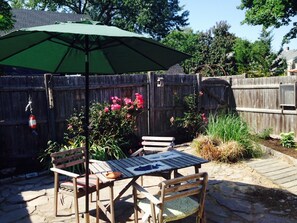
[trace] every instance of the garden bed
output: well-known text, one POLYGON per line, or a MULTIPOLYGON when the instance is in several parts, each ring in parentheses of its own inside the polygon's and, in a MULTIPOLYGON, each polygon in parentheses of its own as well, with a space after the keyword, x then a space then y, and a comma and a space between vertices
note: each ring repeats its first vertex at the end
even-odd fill
POLYGON ((264 139, 260 139, 259 142, 261 144, 272 149, 297 159, 297 150, 293 148, 287 148, 282 146, 279 139, 274 138, 270 138, 265 140, 264 139))

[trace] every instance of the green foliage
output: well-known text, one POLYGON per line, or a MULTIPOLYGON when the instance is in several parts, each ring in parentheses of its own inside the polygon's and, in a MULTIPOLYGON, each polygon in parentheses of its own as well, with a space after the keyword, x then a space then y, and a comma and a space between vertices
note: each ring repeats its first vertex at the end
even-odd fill
POLYGON ((218 115, 210 115, 208 124, 206 130, 206 134, 213 138, 217 138, 221 139, 224 143, 232 141, 238 142, 244 149, 244 157, 258 157, 261 153, 260 149, 257 147, 252 139, 252 135, 250 134, 250 130, 246 122, 245 122, 238 116, 234 114, 220 114, 218 115))
MULTIPOLYGON (((129 149, 138 149, 137 138, 139 138, 135 135, 136 125, 136 121, 137 115, 141 113, 144 103, 143 98, 141 94, 136 93, 134 102, 129 98, 122 99, 115 96, 111 98, 111 103, 94 103, 90 105, 90 112, 89 117, 90 123, 88 128, 89 130, 89 139, 90 153, 91 157, 99 160, 118 159, 125 157, 130 152, 129 149)), ((56 142, 49 142, 48 147, 40 157, 42 161, 45 161, 49 154, 62 150, 70 149, 83 146, 85 145, 85 122, 84 107, 79 111, 75 111, 67 121, 68 124, 66 132, 64 134, 64 144, 59 144, 56 142)))
POLYGON ((296 144, 294 136, 294 132, 291 132, 287 133, 281 133, 280 136, 281 137, 280 140, 282 146, 289 148, 295 148, 296 146, 296 144))
POLYGON ((178 29, 187 25, 188 25, 187 20, 188 20, 189 12, 185 10, 179 5, 179 1, 173 0, 149 0, 144 1, 136 0, 87 0, 89 1, 81 0, 54 0, 50 1, 46 0, 13 0, 13 5, 24 8, 42 10, 62 11, 80 14, 86 14, 90 16, 92 20, 98 21, 105 25, 113 25, 126 30, 141 33, 146 33, 153 37, 153 38, 160 39, 166 36, 171 30, 178 29))
POLYGON ((0 0, 0 30, 4 30, 5 31, 13 28, 14 22, 15 22, 13 18, 12 17, 11 8, 9 4, 4 0, 0 0))
POLYGON ((47 148, 42 152, 38 158, 43 165, 47 168, 51 166, 51 161, 50 154, 55 153, 53 152, 57 152, 61 150, 61 147, 57 142, 49 141, 47 143, 47 148))
POLYGON ((251 60, 251 47, 252 43, 247 40, 241 39, 242 38, 237 38, 235 42, 234 48, 235 58, 236 63, 239 73, 245 73, 249 72, 250 68, 251 60))
MULTIPOLYGON (((278 27, 290 25, 292 21, 291 18, 297 15, 297 0, 276 0, 272 1, 256 0, 241 0, 241 4, 238 8, 245 11, 245 18, 243 22, 244 23, 252 25, 262 25, 266 28, 271 27, 280 28, 278 27)), ((296 24, 295 26, 294 24, 290 31, 284 36, 283 43, 287 42, 291 39, 296 38, 297 32, 296 24)))
POLYGON ((123 144, 123 141, 114 137, 106 136, 102 136, 99 140, 90 147, 90 151, 92 155, 92 158, 98 160, 107 160, 113 158, 119 159, 125 157, 126 157, 121 148, 122 147, 118 146, 123 144))
POLYGON ((272 52, 271 45, 272 39, 271 32, 267 32, 264 28, 257 41, 253 42, 253 43, 243 39, 237 38, 236 42, 234 46, 235 59, 238 70, 241 73, 246 73, 253 77, 268 76, 273 76, 280 75, 284 74, 284 70, 286 69, 286 63, 281 59, 277 59, 277 55, 272 52))
POLYGON ((181 63, 181 64, 183 68, 186 73, 193 73, 196 68, 195 65, 196 58, 199 56, 197 41, 198 40, 197 35, 192 32, 194 31, 190 29, 186 29, 182 31, 176 31, 178 30, 173 31, 162 40, 162 43, 173 48, 191 55, 193 56, 192 58, 188 59, 181 63))
POLYGON ((207 119, 204 113, 201 114, 198 110, 198 97, 196 94, 192 94, 185 97, 184 96, 184 101, 185 111, 183 115, 183 117, 176 117, 174 121, 175 125, 185 130, 189 137, 192 138, 196 137, 196 136, 204 130, 205 126, 207 123, 207 119))
POLYGON ((261 132, 256 135, 261 139, 269 139, 270 137, 271 132, 272 134, 273 129, 271 128, 266 128, 261 132))
POLYGON ((216 76, 222 76, 226 74, 222 71, 222 67, 226 72, 228 74, 234 74, 233 58, 229 56, 233 50, 233 45, 235 40, 235 36, 229 32, 230 26, 225 22, 218 22, 215 26, 208 30, 204 32, 199 32, 195 33, 190 29, 186 29, 182 31, 173 31, 162 40, 162 43, 169 46, 181 51, 189 54, 193 56, 193 57, 183 62, 183 67, 186 73, 193 73, 199 71, 205 76, 211 76, 213 73, 206 69, 201 69, 203 68, 214 65, 215 66, 211 68, 214 70, 216 76))

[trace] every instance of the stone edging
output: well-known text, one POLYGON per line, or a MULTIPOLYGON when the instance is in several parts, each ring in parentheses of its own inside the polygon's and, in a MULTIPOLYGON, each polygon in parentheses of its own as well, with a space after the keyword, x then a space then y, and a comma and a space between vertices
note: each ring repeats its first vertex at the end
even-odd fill
POLYGON ((262 150, 265 154, 273 156, 277 158, 279 158, 284 161, 291 165, 297 166, 297 159, 296 159, 292 157, 277 151, 270 148, 261 144, 260 145, 262 150))
POLYGON ((47 175, 51 172, 49 170, 45 170, 45 171, 38 172, 34 172, 20 175, 9 177, 1 179, 0 180, 0 185, 1 185, 14 182, 23 180, 32 178, 42 176, 47 175))

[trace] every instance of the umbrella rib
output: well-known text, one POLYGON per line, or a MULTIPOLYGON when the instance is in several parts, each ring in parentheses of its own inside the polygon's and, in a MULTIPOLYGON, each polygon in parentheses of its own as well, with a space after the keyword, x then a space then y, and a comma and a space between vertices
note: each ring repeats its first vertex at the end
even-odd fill
POLYGON ((71 48, 80 49, 78 50, 84 51, 83 48, 75 47, 76 45, 74 44, 75 40, 73 39, 72 43, 69 43, 69 45, 63 44, 64 45, 68 46, 67 52, 64 54, 57 67, 56 68, 54 73, 58 73, 57 72, 61 65, 64 61, 64 60, 69 52, 71 48))
MULTIPOLYGON (((131 47, 122 41, 121 40, 120 38, 111 37, 111 39, 113 39, 119 42, 124 45, 128 48, 140 55, 151 61, 156 64, 160 66, 161 68, 166 69, 168 68, 166 67, 165 67, 156 61, 152 59, 136 49, 132 47, 131 47)), ((106 47, 95 47, 97 48, 93 48, 92 51, 99 49, 103 49, 106 47)), ((136 38, 137 40, 141 40, 140 38, 136 38)), ((164 48, 168 49, 165 47, 164 47, 164 48)), ((118 45, 120 45, 119 43, 118 45)), ((114 46, 116 46, 115 44, 114 46)), ((106 58, 108 58, 107 56, 106 58)), ((114 68, 113 69, 114 71, 114 68)))
POLYGON ((78 47, 77 45, 73 44, 74 42, 73 40, 71 43, 67 41, 60 37, 58 36, 60 35, 55 36, 50 33, 47 32, 48 34, 53 36, 53 38, 55 38, 62 41, 63 42, 56 41, 52 39, 49 39, 51 42, 61 45, 77 49, 83 51, 84 51, 83 47, 78 47), (65 44, 65 43, 69 43, 70 44, 65 44))
MULTIPOLYGON (((122 43, 122 44, 126 46, 130 49, 141 55, 154 63, 158 64, 161 67, 166 70, 167 69, 169 68, 167 67, 165 67, 157 61, 147 56, 138 50, 132 47, 131 47, 125 43, 120 39, 118 41, 122 43)), ((152 44, 152 43, 141 38, 136 38, 136 39, 147 43, 152 44)), ((163 47, 160 43, 160 46, 166 49, 168 49, 174 51, 176 51, 172 49, 164 46, 163 47)), ((182 53, 186 55, 188 54, 182 53)))
MULTIPOLYGON (((116 38, 113 39, 116 39, 121 43, 130 49, 146 58, 154 63, 158 65, 164 69, 168 69, 156 61, 147 56, 138 50, 132 47, 131 47, 125 43, 120 39, 116 38)), ((137 40, 141 40, 141 38, 136 38, 137 40)))
MULTIPOLYGON (((1 60, 5 60, 22 52, 37 45, 50 39, 51 38, 53 37, 48 37, 40 41, 36 42, 33 43, 35 44, 32 44, 20 50, 15 52, 11 55, 8 55, 8 56, 1 59, 1 60)), ((34 31, 33 33, 24 34, 24 35, 28 35, 36 33, 34 31)))

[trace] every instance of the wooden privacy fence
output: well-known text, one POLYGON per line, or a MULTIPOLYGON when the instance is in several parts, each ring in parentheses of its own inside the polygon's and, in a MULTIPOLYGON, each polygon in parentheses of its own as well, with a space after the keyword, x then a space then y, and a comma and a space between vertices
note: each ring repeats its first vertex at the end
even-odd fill
MULTIPOLYGON (((25 163, 31 164, 38 163, 37 156, 46 149, 48 140, 54 140, 62 143, 63 136, 66 129, 66 121, 73 113, 74 109, 79 109, 85 105, 85 78, 80 76, 54 76, 49 74, 44 76, 6 76, 0 77, 0 161, 0 170, 4 168, 17 166, 20 161, 22 162, 22 168, 26 167, 25 163), (30 97, 32 100, 32 113, 36 116, 37 122, 37 127, 36 131, 32 131, 28 126, 28 119, 31 111, 24 111, 30 97)), ((151 73, 147 74, 100 76, 90 76, 90 102, 110 102, 110 97, 113 96, 135 98, 135 93, 139 93, 143 95, 144 99, 144 110, 137 119, 137 133, 139 136, 146 135, 171 135, 174 128, 171 127, 170 118, 180 116, 183 112, 183 100, 184 96, 194 93, 197 89, 197 75, 158 75, 151 73)))
MULTIPOLYGON (((235 111, 245 119, 253 131, 260 132, 268 128, 273 128, 273 133, 278 135, 282 132, 294 131, 297 135, 296 86, 297 77, 245 78, 241 76, 232 76, 216 78, 203 78, 199 75, 180 74, 175 75, 144 74, 117 75, 111 76, 90 76, 90 101, 95 102, 109 102, 111 96, 126 97, 134 98, 135 92, 143 95, 145 101, 144 108, 137 121, 137 136, 151 135, 183 137, 171 126, 170 118, 183 116, 184 108, 183 100, 185 96, 202 91, 203 95, 199 98, 199 111, 208 114, 222 109, 235 111), (279 93, 282 88, 282 94, 279 93)), ((85 104, 84 77, 78 76, 60 76, 47 75, 43 76, 14 76, 0 77, 0 170, 7 167, 16 167, 21 160, 23 169, 27 164, 38 163, 37 156, 46 149, 48 140, 53 139, 61 143, 66 127, 66 120, 73 113, 74 109, 80 109, 85 104), (31 96, 33 113, 37 119, 37 128, 35 133, 28 126, 29 110, 24 111, 31 96)))
POLYGON ((297 138, 297 131, 296 88, 297 76, 285 76, 281 77, 258 78, 236 79, 232 80, 232 89, 235 101, 235 106, 236 110, 247 122, 254 132, 261 132, 265 129, 272 128, 273 134, 278 135, 283 132, 288 132, 293 131, 297 138))

